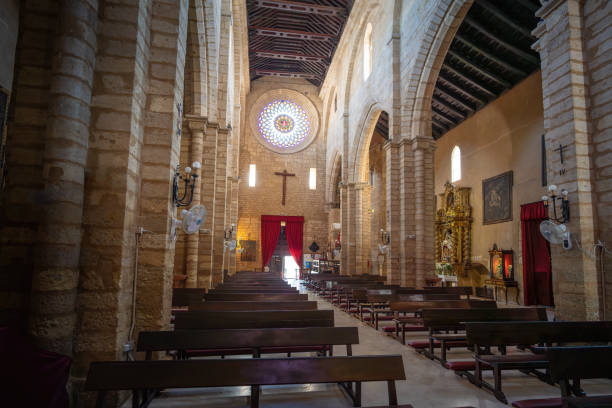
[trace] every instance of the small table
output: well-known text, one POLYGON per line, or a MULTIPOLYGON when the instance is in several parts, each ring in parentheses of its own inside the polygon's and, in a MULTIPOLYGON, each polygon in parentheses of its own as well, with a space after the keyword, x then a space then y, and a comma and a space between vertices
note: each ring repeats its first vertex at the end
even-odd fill
POLYGON ((516 303, 518 304, 520 289, 517 281, 512 280, 494 279, 489 279, 484 282, 485 287, 490 286, 494 288, 494 298, 496 301, 498 300, 497 289, 502 287, 505 291, 505 303, 508 304, 508 288, 515 288, 516 292, 516 303))

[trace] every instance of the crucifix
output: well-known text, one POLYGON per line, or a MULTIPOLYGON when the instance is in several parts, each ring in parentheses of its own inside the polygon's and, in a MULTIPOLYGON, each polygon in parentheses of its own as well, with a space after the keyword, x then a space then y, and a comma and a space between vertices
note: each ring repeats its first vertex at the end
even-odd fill
POLYGON ((567 148, 568 146, 569 145, 564 145, 560 144, 559 147, 559 148, 553 150, 555 151, 559 151, 560 157, 560 161, 562 165, 564 163, 563 150, 567 148))
POLYGON ((285 168, 282 173, 280 172, 275 172, 275 175, 282 176, 283 178, 283 188, 282 203, 283 207, 285 205, 286 189, 286 183, 287 177, 291 176, 295 176, 295 174, 289 173, 288 174, 285 168))

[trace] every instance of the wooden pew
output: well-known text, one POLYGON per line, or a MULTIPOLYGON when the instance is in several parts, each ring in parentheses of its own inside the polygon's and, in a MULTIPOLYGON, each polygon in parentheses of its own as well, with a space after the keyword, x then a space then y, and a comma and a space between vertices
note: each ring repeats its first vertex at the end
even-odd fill
POLYGON ((282 294, 299 294, 298 290, 294 288, 289 289, 281 288, 283 289, 273 288, 267 288, 245 287, 240 287, 233 289, 214 289, 207 292, 210 294, 220 294, 243 293, 259 293, 282 294))
POLYGON ((277 302, 251 301, 208 301, 203 302, 192 303, 188 306, 190 311, 238 311, 242 310, 247 311, 276 310, 317 310, 317 301, 281 301, 277 302))
MULTIPOLYGON (((492 391, 498 400, 507 403, 506 398, 502 390, 502 370, 520 370, 525 372, 539 374, 534 370, 545 369, 549 368, 549 361, 544 353, 538 353, 538 348, 533 349, 537 353, 526 353, 505 355, 505 347, 523 345, 528 346, 536 344, 552 345, 557 343, 596 342, 612 342, 612 322, 600 321, 568 322, 549 322, 543 321, 521 322, 468 322, 466 324, 467 343, 475 348, 475 369, 473 381, 477 386, 486 388, 492 391), (494 374, 494 385, 482 380, 482 367, 490 367, 494 374), (502 355, 483 355, 480 351, 483 347, 490 349, 491 345, 501 347, 502 355)), ((544 380, 548 380, 548 376, 541 374, 537 376, 544 380)), ((500 312, 506 310, 523 310, 521 309, 499 309, 500 312)))
MULTIPOLYGON (((417 326, 409 331, 424 331, 423 320, 419 317, 406 317, 405 314, 419 314, 425 309, 445 309, 460 308, 469 309, 474 308, 493 309, 497 307, 496 301, 470 300, 464 299, 460 300, 452 299, 450 300, 435 300, 413 301, 403 301, 391 302, 389 306, 389 310, 393 315, 394 326, 390 326, 390 329, 386 329, 387 332, 395 332, 396 339, 399 339, 400 330, 402 334, 402 344, 405 344, 405 333, 409 325, 417 326)), ((379 313, 389 313, 385 310, 374 310, 375 329, 378 329, 379 313)))
POLYGON ((372 381, 386 381, 388 385, 388 398, 389 406, 398 407, 395 380, 406 380, 401 355, 373 356, 277 359, 271 358, 257 359, 201 360, 145 361, 123 362, 118 361, 98 362, 91 363, 84 389, 98 392, 96 407, 103 408, 106 392, 113 390, 131 390, 133 394, 134 407, 144 407, 151 401, 146 397, 141 403, 141 397, 147 395, 147 390, 153 389, 236 386, 251 386, 251 407, 259 407, 260 385, 329 383, 352 384, 345 387, 355 406, 361 406, 361 382, 372 381), (351 385, 355 382, 355 390, 351 385))
POLYGON ((424 325, 429 329, 429 348, 426 354, 432 359, 439 360, 444 367, 458 371, 455 366, 451 364, 447 364, 446 353, 449 348, 448 343, 454 341, 456 345, 465 346, 470 345, 465 332, 461 333, 457 333, 458 330, 465 330, 466 322, 491 322, 500 321, 504 322, 517 321, 523 322, 528 321, 547 321, 546 309, 533 307, 527 308, 504 308, 500 309, 488 308, 472 308, 466 309, 423 309, 423 319, 424 325), (434 351, 434 346, 437 341, 440 344, 441 356, 437 357, 434 351), (445 331, 455 331, 454 334, 442 333, 445 331))
POLYGON ((202 288, 174 288, 172 296, 172 307, 185 307, 194 302, 200 302, 203 300, 206 290, 202 288))
POLYGON ((248 293, 220 293, 218 294, 212 293, 204 295, 204 300, 209 301, 209 300, 214 301, 304 301, 308 300, 308 294, 284 294, 248 293))
POLYGON ((332 345, 345 345, 347 354, 352 356, 352 345, 359 343, 358 329, 354 327, 309 327, 307 328, 286 328, 199 330, 188 330, 141 332, 138 339, 137 351, 146 353, 146 360, 151 359, 152 353, 156 351, 177 351, 177 358, 183 359, 193 356, 207 356, 251 354, 255 359, 266 353, 299 352, 306 352, 315 351, 332 354, 332 345))
POLYGON ((175 330, 194 329, 227 329, 250 328, 271 328, 294 327, 334 327, 334 310, 307 310, 305 311, 234 311, 228 312, 188 311, 176 314, 175 321, 175 330))

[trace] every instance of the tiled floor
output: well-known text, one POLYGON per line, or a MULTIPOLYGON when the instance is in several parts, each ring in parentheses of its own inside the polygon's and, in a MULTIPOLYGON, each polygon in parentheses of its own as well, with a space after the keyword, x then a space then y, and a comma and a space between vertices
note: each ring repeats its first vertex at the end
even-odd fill
MULTIPOLYGON (((408 380, 397 382, 398 399, 400 404, 411 404, 416 408, 434 407, 438 408, 471 406, 481 408, 506 407, 490 393, 478 388, 446 369, 393 339, 384 335, 343 312, 335 309, 336 326, 355 326, 359 328, 360 344, 353 346, 353 355, 402 354, 408 380)), ((351 407, 350 401, 335 384, 263 387, 260 402, 261 407, 288 407, 351 407)), ((165 391, 151 404, 151 408, 198 407, 246 407, 250 391, 249 387, 229 387, 227 388, 176 390, 165 391)), ((558 388, 546 384, 533 377, 529 377, 518 372, 511 371, 503 373, 503 387, 509 401, 531 398, 560 396, 558 388)), ((387 404, 386 382, 363 383, 363 407, 387 404)), ((594 394, 612 392, 612 381, 583 381, 585 390, 594 394)), ((470 353, 452 350, 449 354, 449 359, 466 359, 470 357, 470 353)), ((320 309, 328 309, 333 307, 328 303, 317 298, 320 309)), ((335 347, 334 355, 345 355, 345 347, 335 347)), ((415 334, 410 337, 423 337, 423 334, 415 334)), ((125 407, 131 406, 127 402, 125 407)))

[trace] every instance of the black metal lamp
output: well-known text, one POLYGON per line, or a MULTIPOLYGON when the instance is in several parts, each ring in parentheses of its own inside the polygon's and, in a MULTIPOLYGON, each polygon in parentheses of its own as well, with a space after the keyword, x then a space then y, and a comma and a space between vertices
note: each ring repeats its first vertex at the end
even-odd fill
POLYGON ((202 166, 198 161, 194 161, 191 167, 187 166, 184 170, 185 176, 182 175, 180 169, 180 165, 177 165, 175 174, 173 180, 173 201, 176 207, 182 207, 190 205, 193 199, 193 195, 196 182, 198 176, 195 172, 202 166), (184 181, 184 189, 181 195, 179 193, 179 187, 180 181, 184 181))
POLYGON ((558 196, 556 193, 557 189, 558 189, 556 185, 551 185, 547 187, 550 195, 546 195, 542 196, 542 200, 545 206, 550 207, 551 203, 553 208, 552 215, 549 210, 549 218, 554 221, 563 224, 570 221, 570 208, 568 196, 568 191, 563 188, 558 196), (560 203, 560 207, 561 215, 560 218, 557 214, 557 201, 561 202, 560 203))

